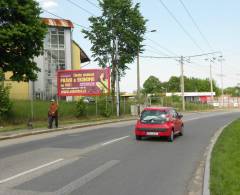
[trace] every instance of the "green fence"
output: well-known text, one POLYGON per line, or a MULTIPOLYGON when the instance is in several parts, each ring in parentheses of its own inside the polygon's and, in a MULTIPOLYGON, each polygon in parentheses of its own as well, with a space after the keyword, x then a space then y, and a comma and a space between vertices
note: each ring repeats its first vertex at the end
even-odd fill
MULTIPOLYGON (((46 121, 47 119, 48 112, 50 101, 42 101, 36 100, 32 101, 28 100, 12 100, 12 108, 11 112, 4 120, 5 123, 17 124, 33 120, 34 121, 46 121)), ((86 109, 86 114, 85 114, 79 118, 96 117, 103 117, 116 116, 116 104, 112 102, 110 97, 93 97, 94 101, 88 103, 84 102, 86 109), (105 116, 104 113, 106 110, 109 112, 109 116, 105 116)), ((73 102, 59 101, 59 118, 64 120, 77 119, 77 114, 76 103, 78 102, 73 102)), ((121 98, 120 105, 120 111, 121 115, 130 115, 130 107, 133 102, 125 99, 121 98)))
MULTIPOLYGON (((61 120, 84 119, 84 118, 105 117, 116 116, 116 102, 112 102, 111 97, 102 96, 104 97, 93 97, 90 102, 84 102, 85 111, 83 116, 77 116, 77 109, 76 102, 59 101, 59 119, 61 120)), ((32 101, 28 100, 12 100, 13 105, 12 110, 10 114, 4 121, 6 123, 16 124, 25 123, 32 120, 35 121, 47 121, 47 115, 50 102, 48 101, 42 101, 36 100, 32 101)), ((178 97, 147 97, 149 98, 142 97, 141 102, 145 106, 165 106, 174 107, 181 112, 182 106, 181 99, 178 97)), ((120 115, 131 115, 131 105, 136 105, 137 102, 136 99, 129 99, 121 96, 120 101, 120 115)), ((213 109, 213 106, 205 103, 190 102, 186 102, 186 111, 201 110, 213 109)))

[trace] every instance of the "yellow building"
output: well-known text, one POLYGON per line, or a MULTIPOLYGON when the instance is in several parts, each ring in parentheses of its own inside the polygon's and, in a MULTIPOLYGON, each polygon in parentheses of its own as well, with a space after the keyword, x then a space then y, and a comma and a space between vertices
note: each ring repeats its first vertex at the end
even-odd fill
POLYGON ((5 79, 4 84, 5 86, 9 86, 10 88, 10 98, 13 99, 19 99, 24 100, 29 99, 29 83, 27 82, 14 82, 10 80, 10 78, 12 75, 12 73, 11 72, 7 72, 6 74, 5 72, 5 79))
MULTIPOLYGON (((5 73, 5 80, 4 84, 10 86, 10 99, 22 99, 24 100, 32 98, 37 99, 42 99, 44 100, 49 99, 56 98, 57 94, 57 83, 56 74, 58 70, 77 70, 81 68, 81 63, 91 61, 86 54, 76 42, 72 40, 72 33, 73 25, 71 21, 62 19, 42 18, 43 22, 48 26, 48 31, 45 37, 44 42, 44 54, 35 58, 36 63, 41 70, 38 74, 38 78, 37 81, 31 82, 14 82, 10 80, 11 73, 5 73)), ((71 98, 68 99, 71 100, 71 98)))
POLYGON ((90 61, 87 55, 86 54, 77 43, 73 39, 72 44, 72 68, 73 70, 77 70, 81 68, 81 63, 89 62, 90 61))

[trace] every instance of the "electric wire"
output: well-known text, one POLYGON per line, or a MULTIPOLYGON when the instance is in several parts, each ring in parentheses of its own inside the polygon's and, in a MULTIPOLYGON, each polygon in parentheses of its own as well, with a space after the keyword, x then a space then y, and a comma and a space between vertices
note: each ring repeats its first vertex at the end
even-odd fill
POLYGON ((67 1, 76 7, 82 10, 92 16, 97 16, 95 14, 82 7, 78 4, 71 0, 65 0, 67 1))
MULTIPOLYGON (((61 17, 43 8, 41 8, 43 11, 47 13, 60 19, 67 19, 62 17, 61 17)), ((72 21, 73 24, 80 27, 85 29, 89 29, 89 27, 84 26, 72 21)))
POLYGON ((213 51, 212 47, 210 43, 206 37, 201 30, 199 26, 193 17, 189 10, 186 6, 182 0, 179 0, 179 1, 183 7, 189 17, 194 25, 201 36, 202 38, 206 43, 210 49, 212 51, 213 51))
POLYGON ((168 13, 178 25, 188 37, 197 48, 202 52, 203 52, 202 48, 200 46, 194 39, 191 35, 185 28, 181 23, 170 10, 162 0, 159 0, 159 1, 164 8, 165 8, 168 13))
POLYGON ((100 8, 98 5, 89 0, 84 0, 86 1, 90 4, 97 8, 100 8))
POLYGON ((146 39, 150 41, 156 45, 163 50, 164 50, 169 53, 169 54, 178 56, 179 55, 175 53, 177 52, 174 52, 167 48, 163 46, 156 41, 153 40, 148 37, 146 39))

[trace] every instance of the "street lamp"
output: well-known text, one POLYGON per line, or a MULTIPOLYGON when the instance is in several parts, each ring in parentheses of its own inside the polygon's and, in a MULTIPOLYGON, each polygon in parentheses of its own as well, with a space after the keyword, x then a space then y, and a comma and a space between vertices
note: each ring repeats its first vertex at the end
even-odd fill
MULTIPOLYGON (((138 107, 138 116, 140 113, 140 60, 139 58, 140 50, 138 47, 137 58, 137 93, 138 105, 137 109, 138 107)), ((148 33, 156 32, 158 30, 153 29, 155 30, 145 31, 148 33)))

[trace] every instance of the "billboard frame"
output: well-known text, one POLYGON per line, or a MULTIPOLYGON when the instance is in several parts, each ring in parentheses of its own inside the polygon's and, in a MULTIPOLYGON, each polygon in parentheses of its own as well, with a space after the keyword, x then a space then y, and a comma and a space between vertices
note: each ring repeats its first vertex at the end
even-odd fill
POLYGON ((57 73, 57 93, 58 97, 75 96, 100 96, 105 95, 109 96, 110 94, 110 82, 111 78, 110 67, 105 67, 107 68, 99 69, 101 68, 97 69, 98 68, 91 69, 87 69, 71 70, 58 70, 57 73), (94 71, 105 70, 107 74, 108 80, 108 92, 106 93, 80 93, 82 94, 78 93, 73 93, 63 94, 61 93, 61 89, 60 74, 63 73, 69 73, 69 72, 73 73, 77 73, 83 70, 87 70, 94 71))

